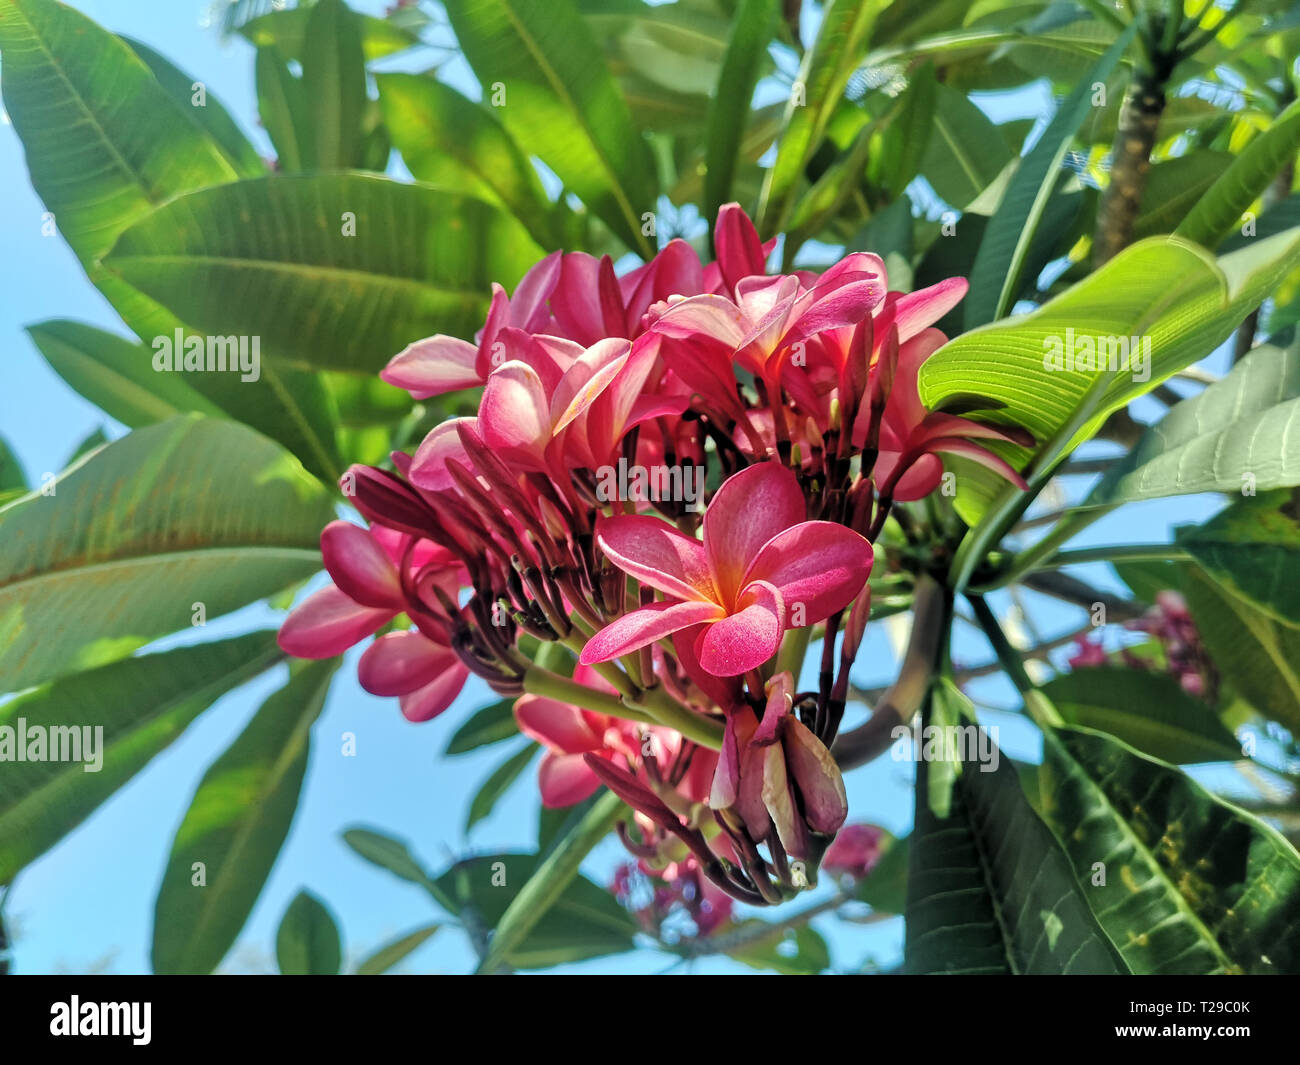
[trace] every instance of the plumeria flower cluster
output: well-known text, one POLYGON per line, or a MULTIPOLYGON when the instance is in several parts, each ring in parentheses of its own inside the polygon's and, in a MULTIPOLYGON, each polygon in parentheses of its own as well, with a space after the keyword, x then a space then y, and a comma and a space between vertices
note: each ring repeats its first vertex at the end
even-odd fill
POLYGON ((285 621, 279 643, 294 656, 330 657, 384 629, 359 659, 359 682, 374 695, 396 696, 407 719, 424 722, 448 708, 471 673, 516 702, 517 725, 546 748, 539 784, 547 806, 575 804, 607 785, 636 811, 620 834, 646 870, 712 914, 725 914, 720 897, 770 905, 815 882, 818 863, 848 814, 843 781, 830 751, 843 715, 849 677, 868 620, 873 547, 895 502, 919 499, 940 485, 943 454, 965 455, 1023 486, 1019 474, 985 445, 992 440, 1030 443, 1023 433, 924 408, 918 392, 918 368, 947 338, 933 325, 964 296, 960 277, 908 294, 889 291, 883 261, 873 253, 851 253, 823 272, 766 273, 771 252, 738 205, 723 207, 714 230, 715 261, 704 264, 689 243, 673 239, 651 261, 619 277, 609 257, 555 252, 534 266, 510 294, 495 285, 486 321, 474 341, 440 335, 417 341, 393 358, 380 377, 421 399, 481 387, 476 416, 449 419, 432 430, 413 454, 393 453, 390 468, 353 466, 341 488, 368 526, 335 521, 321 535, 324 564, 334 584, 306 599, 285 621), (815 689, 796 689, 810 637, 823 646, 815 689), (645 473, 631 489, 615 470, 645 473), (703 511, 681 485, 703 488, 703 511))
MULTIPOLYGON (((1146 633, 1159 647, 1164 660, 1164 671, 1174 677, 1184 691, 1213 705, 1217 702, 1219 683, 1218 672, 1202 642, 1183 595, 1175 590, 1167 589, 1157 592, 1154 603, 1141 617, 1124 622, 1125 628, 1146 633)), ((1067 659, 1071 668, 1097 667, 1116 664, 1099 643, 1079 636, 1075 641, 1074 651, 1067 659)), ((1128 668, 1150 671, 1158 666, 1154 661, 1125 647, 1118 652, 1119 661, 1128 668)))

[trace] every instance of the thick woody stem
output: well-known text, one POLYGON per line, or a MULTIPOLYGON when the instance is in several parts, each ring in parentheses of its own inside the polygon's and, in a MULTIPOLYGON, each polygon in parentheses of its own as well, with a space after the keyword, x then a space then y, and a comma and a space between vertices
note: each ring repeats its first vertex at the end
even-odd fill
POLYGON ((1103 195, 1098 212, 1093 251, 1093 268, 1101 266, 1129 244, 1142 200, 1151 164, 1150 156, 1156 139, 1157 129, 1166 104, 1164 71, 1137 69, 1125 95, 1113 144, 1110 182, 1103 195))

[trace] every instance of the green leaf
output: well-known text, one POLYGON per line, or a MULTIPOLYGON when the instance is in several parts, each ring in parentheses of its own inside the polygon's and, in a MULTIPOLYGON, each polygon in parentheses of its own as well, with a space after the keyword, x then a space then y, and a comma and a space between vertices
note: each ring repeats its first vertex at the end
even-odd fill
POLYGON ((411 854, 407 845, 401 841, 370 829, 352 828, 342 834, 345 843, 361 857, 401 878, 425 888, 438 904, 451 913, 457 912, 455 902, 434 880, 423 867, 411 854))
POLYGON ((899 840, 887 835, 883 852, 867 876, 858 882, 854 894, 855 898, 870 905, 875 912, 882 913, 904 914, 906 907, 908 876, 910 861, 910 836, 899 840))
POLYGON ((1098 483, 1083 504, 1091 507, 1209 491, 1238 493, 1247 485, 1261 491, 1300 484, 1300 353, 1300 349, 1285 350, 1263 344, 1249 352, 1224 378, 1171 408, 1098 483))
POLYGON ((1215 713, 1204 702, 1184 692, 1173 676, 1117 666, 1078 669, 1058 676, 1041 687, 1068 724, 1087 727, 1113 735, 1142 752, 1172 763, 1191 763, 1241 759, 1241 747, 1215 713))
POLYGON ((122 37, 136 55, 148 66, 163 88, 181 109, 215 144, 238 177, 254 177, 266 173, 267 168, 265 162, 221 102, 203 86, 203 97, 197 97, 196 80, 144 43, 128 37, 122 37))
POLYGON ((322 375, 337 406, 341 425, 346 428, 366 428, 374 426, 393 426, 411 413, 414 404, 410 393, 391 385, 375 376, 327 372, 322 375))
POLYGON ((1175 234, 1213 249, 1233 228, 1240 224, 1242 216, 1269 185, 1288 161, 1293 163, 1300 146, 1300 101, 1296 101, 1280 114, 1266 131, 1250 142, 1178 226, 1175 234))
POLYGON ((457 901, 457 914, 467 927, 494 929, 480 971, 489 972, 502 968, 537 969, 628 951, 635 946, 632 937, 638 926, 610 892, 573 870, 560 886, 552 877, 557 865, 551 864, 558 851, 540 864, 536 855, 508 853, 481 856, 460 861, 437 879, 440 886, 457 901), (521 932, 518 916, 527 913, 529 926, 521 932), (540 896, 534 886, 546 882, 547 891, 540 896), (534 900, 541 906, 536 913, 527 909, 534 900))
MULTIPOLYGON (((1101 268, 1030 314, 981 327, 949 342, 921 365, 918 388, 925 407, 938 410, 949 404, 989 408, 988 420, 1027 427, 1039 441, 1049 441, 1080 415, 1083 401, 1103 374, 1109 374, 1101 398, 1068 441, 1061 441, 1061 458, 1092 435, 1110 413, 1158 385, 1169 376, 1213 351, 1300 259, 1300 229, 1274 237, 1216 261, 1203 250, 1176 237, 1150 238, 1127 248, 1101 268), (1101 345, 1100 369, 1068 368, 1062 354, 1070 337, 1101 345), (1125 353, 1135 336, 1143 356, 1129 373, 1125 353), (1144 357, 1148 342, 1151 354, 1149 365, 1144 357)), ((1022 467, 1031 453, 1026 448, 994 442, 993 448, 1015 466, 1022 467)), ((1020 490, 1007 483, 988 514, 1016 505, 1020 490)), ((959 498, 972 487, 958 481, 959 498)), ((1091 349, 1075 344, 1081 357, 1091 349)))
POLYGON ((1098 919, 1136 974, 1276 973, 1293 971, 1300 962, 1300 938, 1295 935, 1300 908, 1300 856, 1274 829, 1216 797, 1172 766, 1144 756, 1120 741, 1088 729, 1060 728, 1045 732, 1042 774, 1044 813, 1071 859, 1098 919))
POLYGON ((378 949, 359 964, 356 971, 356 975, 379 975, 389 971, 418 949, 441 928, 441 924, 433 923, 417 929, 389 943, 378 949))
POLYGON ((311 163, 315 169, 333 170, 359 167, 362 161, 361 138, 362 117, 366 104, 366 76, 360 29, 356 16, 341 0, 318 0, 308 13, 301 61, 303 91, 312 120, 314 155, 311 163))
POLYGON ((924 759, 917 761, 917 786, 906 914, 905 968, 908 973, 1117 974, 1127 971, 1114 946, 1099 925, 1061 847, 1024 798, 1015 769, 1000 760, 995 771, 983 771, 990 763, 965 762, 953 786, 949 817, 939 819, 927 799, 930 764, 924 759))
POLYGON ((715 90, 710 104, 706 140, 703 215, 710 222, 716 219, 721 206, 730 201, 743 135, 749 120, 753 94, 772 33, 775 5, 774 0, 739 0, 715 90))
POLYGON ((103 660, 110 649, 118 658, 146 641, 191 624, 199 602, 210 620, 319 571, 319 530, 333 517, 324 488, 280 447, 240 425, 190 416, 134 431, 65 471, 48 486, 54 494, 33 493, 0 511, 0 634, 0 688, 16 690, 103 660))
MULTIPOLYGON (((814 975, 830 968, 831 961, 828 947, 823 937, 814 929, 806 925, 793 929, 786 929, 779 925, 773 925, 771 934, 746 943, 744 947, 728 953, 733 959, 758 970, 773 971, 783 975, 814 975)), ((727 935, 749 936, 766 923, 757 918, 738 923, 727 935)))
POLYGON ((933 126, 921 168, 922 174, 942 199, 958 210, 966 210, 994 183, 1013 159, 1013 154, 987 116, 962 93, 944 84, 939 84, 933 116, 933 126))
POLYGON ((469 832, 481 821, 490 815, 498 802, 531 762, 537 750, 537 745, 531 742, 509 757, 490 774, 473 798, 467 815, 465 831, 469 832))
POLYGON ((1273 619, 1291 626, 1300 626, 1300 585, 1295 578, 1300 572, 1300 489, 1270 491, 1258 496, 1243 497, 1203 525, 1182 530, 1176 540, 1220 586, 1242 598, 1273 619))
POLYGON ((0 437, 0 492, 8 492, 16 490, 25 492, 28 487, 26 476, 16 456, 6 442, 0 437))
POLYGON ((783 128, 774 160, 765 177, 759 208, 759 230, 767 237, 783 230, 796 190, 815 151, 819 147, 849 79, 861 61, 879 11, 888 6, 886 0, 832 0, 825 7, 816 41, 804 56, 795 84, 802 92, 792 94, 785 111, 783 128))
POLYGON ((474 713, 453 735, 448 743, 444 753, 448 755, 461 754, 517 735, 519 730, 513 715, 514 698, 506 698, 482 708, 474 713))
MULTIPOLYGON (((273 46, 287 59, 302 61, 311 8, 301 7, 279 11, 272 11, 252 19, 240 26, 238 32, 259 49, 273 46)), ((353 12, 360 28, 364 55, 367 61, 384 58, 420 44, 418 35, 390 20, 353 12)))
POLYGON ((109 443, 109 439, 102 427, 98 427, 83 438, 75 447, 68 459, 64 464, 65 467, 71 466, 82 457, 95 451, 109 443))
POLYGON ((1294 734, 1300 735, 1300 629, 1279 623, 1246 600, 1220 586, 1196 566, 1185 566, 1180 569, 1179 589, 1184 594, 1205 648, 1226 682, 1257 711, 1280 722, 1294 734))
POLYGON ((288 906, 278 929, 276 939, 276 955, 280 973, 286 975, 337 975, 341 970, 342 954, 339 930, 329 911, 317 897, 306 891, 301 891, 288 906))
POLYGON ((126 426, 137 429, 190 411, 221 418, 222 410, 189 385, 184 375, 156 372, 152 365, 153 351, 147 346, 83 323, 55 319, 28 326, 26 331, 47 362, 74 390, 126 426))
POLYGON ((276 151, 278 167, 282 172, 295 173, 309 169, 316 154, 305 92, 301 79, 293 75, 283 58, 274 47, 258 47, 255 65, 255 71, 258 111, 263 125, 276 151))
MULTIPOLYGON (((103 268, 101 261, 122 231, 158 205, 188 190, 230 182, 240 176, 206 127, 195 122, 126 43, 68 7, 48 0, 7 0, 0 8, 0 56, 4 63, 3 102, 24 147, 33 186, 94 283, 140 338, 171 337, 182 323, 152 300, 103 268)), ((322 386, 310 376, 278 367, 264 359, 259 382, 245 383, 224 374, 194 374, 187 382, 228 414, 283 443, 317 475, 332 481, 339 472, 333 425, 322 386)))
POLYGON ((518 219, 542 248, 558 247, 563 244, 558 212, 568 213, 566 206, 549 202, 535 169, 490 108, 471 101, 455 90, 429 76, 396 73, 377 75, 385 125, 409 170, 417 179, 448 188, 457 188, 503 206, 518 219))
MULTIPOLYGON (((525 874, 527 881, 508 903, 497 910, 495 919, 484 918, 496 928, 486 955, 480 963, 479 972, 491 973, 504 964, 521 964, 518 959, 528 943, 534 930, 578 878, 580 864, 587 855, 612 829, 615 823, 626 811, 623 802, 611 792, 605 792, 579 824, 556 845, 536 869, 525 874)), ((614 902, 615 907, 627 918, 626 912, 614 902)), ((606 892, 604 898, 614 901, 606 892)))
POLYGON ((1127 49, 1138 27, 1133 21, 1063 102, 1033 149, 1021 159, 980 246, 965 303, 965 326, 968 330, 1005 316, 1012 306, 1033 239, 1058 179, 1063 157, 1092 108, 1093 85, 1105 81, 1127 49))
POLYGON ((499 84, 505 95, 500 118, 524 151, 539 156, 580 199, 635 251, 648 259, 654 248, 642 233, 642 215, 656 209, 655 173, 649 148, 632 122, 626 103, 602 58, 594 36, 570 0, 445 0, 444 7, 460 46, 489 98, 499 84))
POLYGON ((261 336, 263 348, 315 367, 373 373, 412 341, 438 332, 469 337, 483 324, 492 280, 511 287, 542 254, 517 221, 483 201, 426 186, 359 174, 278 176, 202 190, 174 200, 126 231, 106 261, 108 266, 201 328, 261 336), (345 213, 355 218, 355 236, 344 236, 345 213), (247 220, 233 227, 230 218, 247 220))
POLYGON ((310 729, 320 712, 338 659, 303 663, 293 670, 286 685, 270 696, 235 742, 207 769, 175 837, 155 906, 152 958, 153 970, 158 974, 211 973, 230 949, 248 917, 275 862, 293 819, 308 760, 310 729))
POLYGON ((77 729, 84 741, 86 728, 103 730, 99 737, 90 732, 101 765, 91 773, 81 761, 15 761, 7 755, 4 774, 0 774, 0 883, 10 883, 18 870, 55 844, 181 735, 193 720, 223 694, 267 669, 282 658, 272 631, 257 633, 123 660, 58 680, 17 697, 0 707, 0 727, 16 729, 20 719, 53 735, 55 729, 77 729))
MULTIPOLYGON (((1172 233, 1188 212, 1223 173, 1235 157, 1230 153, 1203 149, 1155 163, 1149 171, 1142 201, 1142 209, 1134 223, 1132 237, 1133 242, 1157 234, 1172 233)), ((1298 219, 1292 225, 1300 224, 1298 219)))
POLYGON ((898 113, 887 129, 887 140, 894 148, 887 155, 888 166, 881 166, 880 179, 890 197, 896 201, 903 197, 906 188, 921 170, 930 141, 934 123, 938 92, 938 85, 933 66, 927 63, 912 75, 908 87, 901 96, 898 113))

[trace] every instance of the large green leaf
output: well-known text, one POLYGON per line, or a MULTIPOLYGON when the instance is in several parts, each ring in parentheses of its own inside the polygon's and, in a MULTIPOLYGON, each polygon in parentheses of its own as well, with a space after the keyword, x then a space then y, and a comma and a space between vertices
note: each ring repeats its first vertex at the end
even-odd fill
MULTIPOLYGON (((996 770, 984 772, 990 763, 964 762, 953 784, 948 817, 938 818, 927 799, 930 764, 923 758, 917 764, 915 827, 911 836, 906 919, 905 967, 909 973, 1058 974, 1076 973, 1117 974, 1127 971, 1112 943, 1098 925, 1064 852, 1024 797, 1015 769, 1000 760, 996 770)), ((965 701, 955 689, 937 688, 935 697, 965 701)))
POLYGON ((407 845, 399 840, 370 829, 355 827, 345 831, 342 835, 344 842, 359 856, 400 878, 424 888, 436 902, 450 913, 456 913, 457 904, 430 875, 411 853, 407 845))
POLYGON ((1012 152, 988 117, 962 93, 941 83, 936 97, 932 129, 921 169, 923 175, 942 199, 959 210, 964 210, 977 200, 996 180, 1013 158, 1012 152))
POLYGON ((152 956, 153 970, 158 974, 211 973, 233 945, 268 877, 293 820, 309 755, 310 728, 320 713, 338 659, 297 664, 285 686, 270 696, 235 742, 207 769, 175 837, 155 905, 152 956))
POLYGON ((287 907, 277 932, 276 941, 276 956, 280 973, 287 975, 337 975, 341 969, 342 951, 338 928, 329 911, 317 897, 306 891, 301 891, 287 907))
POLYGON ((806 924, 791 930, 773 922, 769 935, 760 932, 767 923, 756 918, 740 922, 727 930, 726 935, 745 939, 744 946, 729 952, 731 958, 755 969, 776 972, 783 975, 813 975, 828 969, 831 963, 829 948, 820 933, 806 924))
POLYGON ((0 707, 0 727, 17 729, 20 720, 53 736, 55 729, 77 729, 84 741, 86 728, 103 729, 100 740, 91 733, 100 767, 91 773, 81 761, 17 761, 7 755, 4 773, 0 775, 0 883, 10 883, 18 870, 51 847, 174 741, 217 698, 282 659, 272 632, 262 632, 123 660, 57 680, 14 699, 0 707))
POLYGON ((508 758, 495 768, 472 799, 466 818, 465 829, 467 833, 476 825, 491 814, 496 805, 531 762, 536 753, 537 745, 529 741, 522 749, 511 754, 508 758))
MULTIPOLYGON (((236 180, 241 174, 205 124, 186 113, 129 45, 70 8, 49 0, 3 0, 0 4, 0 55, 4 66, 3 89, 5 108, 25 148, 32 183, 88 274, 133 331, 142 338, 169 337, 184 324, 154 301, 103 268, 101 260, 124 229, 170 198, 186 191, 236 180)), ((330 411, 322 386, 311 376, 275 366, 268 358, 256 383, 245 383, 224 374, 195 374, 188 383, 229 414, 283 443, 316 474, 331 480, 340 471, 330 411)))
POLYGON ((732 190, 743 134, 748 123, 754 90, 771 36, 776 9, 774 0, 741 0, 737 7, 731 32, 709 109, 703 211, 706 220, 715 221, 720 207, 732 198, 732 190))
POLYGON ((1097 916, 1135 974, 1181 974, 1225 972, 1292 973, 1300 962, 1300 856, 1273 828, 1217 798, 1172 766, 1142 755, 1120 741, 1088 729, 1060 728, 1046 732, 1042 773, 1044 813, 1070 857, 1097 916))
POLYGON ((1216 714, 1204 702, 1185 693, 1173 676, 1117 666, 1078 669, 1058 676, 1041 687, 1068 724, 1084 726, 1113 735, 1142 752, 1172 763, 1189 763, 1234 760, 1242 756, 1241 748, 1216 714))
POLYGON ((199 603, 209 619, 248 604, 319 570, 319 531, 333 515, 325 489, 279 446, 235 423, 188 416, 138 430, 80 461, 50 483, 54 494, 33 493, 0 511, 0 680, 0 690, 13 691, 121 655, 148 640, 191 624, 199 603))
POLYGON ((1212 248, 1231 230, 1240 223, 1243 215, 1289 161, 1293 164, 1300 146, 1300 101, 1296 101, 1280 114, 1270 127, 1246 147, 1183 220, 1175 231, 1178 235, 1212 248))
POLYGON ((315 157, 314 132, 302 80, 291 72, 286 61, 273 46, 258 48, 255 64, 255 76, 259 116, 276 152, 278 170, 295 174, 309 169, 315 157))
POLYGON ((376 76, 386 127, 409 170, 417 179, 449 188, 457 188, 502 205, 520 221, 542 248, 556 248, 562 243, 558 215, 568 209, 547 199, 537 172, 490 108, 470 100, 456 90, 428 76, 395 73, 376 76))
POLYGON ((534 854, 505 853, 475 857, 458 862, 438 878, 439 885, 456 901, 458 915, 467 926, 496 930, 489 941, 489 955, 483 971, 494 971, 501 966, 524 969, 544 968, 627 951, 634 947, 635 922, 609 891, 575 872, 533 917, 525 934, 516 938, 507 914, 518 911, 545 865, 534 854), (509 938, 509 945, 502 941, 503 929, 509 938))
POLYGON ((505 94, 500 118, 523 149, 540 157, 580 199, 634 250, 648 258, 654 247, 643 234, 643 215, 656 210, 655 172, 648 146, 632 122, 628 107, 601 56, 594 36, 570 0, 445 0, 444 6, 459 43, 489 101, 499 85, 505 94))
POLYGON ((1005 316, 1011 308, 1035 234, 1055 186, 1063 158, 1083 122, 1092 109, 1093 86, 1107 78, 1125 52, 1138 26, 1135 21, 1114 43, 1062 103, 1033 149, 1020 161, 980 246, 965 303, 965 326, 968 330, 1005 316))
POLYGON ((408 344, 436 332, 471 337, 481 326, 493 280, 511 287, 542 254, 519 223, 496 207, 471 197, 367 174, 283 175, 203 190, 175 199, 125 232, 106 261, 109 267, 192 322, 217 332, 260 335, 264 348, 314 367, 375 373, 408 344))
POLYGON ((1185 596, 1202 641, 1222 676, 1255 710, 1282 723, 1295 735, 1300 735, 1300 629, 1280 623, 1239 596, 1223 588, 1196 566, 1180 567, 1179 589, 1185 596))
POLYGON ((65 320, 50 320, 27 327, 27 332, 48 363, 73 389, 117 420, 132 428, 138 428, 188 412, 220 417, 223 411, 188 384, 185 375, 156 372, 152 365, 153 351, 144 345, 86 324, 65 320))
POLYGON ((773 235, 783 228, 798 186, 807 165, 820 144, 851 75, 859 64, 879 11, 888 6, 885 0, 830 0, 824 11, 816 41, 804 56, 785 114, 775 160, 766 174, 759 207, 759 228, 765 236, 773 235))
MULTIPOLYGON (((1070 440, 1062 442, 1062 457, 1091 436, 1112 412, 1215 349, 1300 259, 1300 230, 1292 230, 1216 260, 1199 247, 1175 237, 1150 238, 1125 249, 1104 266, 1040 308, 1024 316, 983 326, 951 341, 922 364, 918 386, 923 403, 931 409, 952 405, 990 409, 989 420, 1027 427, 1041 443, 1050 440, 1079 415, 1085 398, 1101 377, 1108 376, 1099 399, 1070 440), (1057 370, 1056 358, 1073 339, 1079 357, 1103 348, 1097 369, 1065 363, 1057 370), (1142 356, 1129 368, 1127 351, 1134 338, 1142 356)), ((977 485, 986 488, 997 475, 989 472, 959 479, 958 496, 970 496, 977 485)), ((1026 448, 994 442, 994 448, 1019 468, 1031 454, 1026 448)), ((989 512, 1014 504, 1015 486, 1006 485, 989 512)))
POLYGON ((1154 164, 1148 173, 1142 201, 1142 208, 1134 223, 1132 237, 1133 241, 1164 233, 1172 233, 1189 211, 1222 174, 1234 158, 1230 153, 1201 149, 1154 164))
MULTIPOLYGON (((304 51, 310 8, 301 7, 279 11, 272 11, 254 18, 239 26, 238 33, 259 48, 274 46, 286 59, 301 61, 304 51)), ((410 48, 420 43, 418 36, 409 29, 386 19, 354 13, 360 28, 363 51, 366 60, 380 59, 410 48)))
POLYGON ((334 170, 360 167, 362 159, 362 117, 367 98, 365 64, 357 16, 340 0, 318 0, 308 14, 301 60, 303 93, 312 119, 314 157, 311 162, 315 169, 334 170))
POLYGON ((206 86, 175 66, 171 61, 140 41, 125 37, 122 38, 150 69, 162 87, 180 105, 180 110, 199 126, 216 145, 238 177, 253 177, 266 173, 266 163, 221 102, 209 92, 206 86), (197 87, 202 85, 202 96, 197 87))
POLYGON ((1243 497, 1203 525, 1182 530, 1177 541, 1220 586, 1241 597, 1272 618, 1294 627, 1300 625, 1300 522, 1300 488, 1243 497))
POLYGON ((1098 506, 1207 491, 1238 493, 1247 486, 1259 491, 1300 484, 1300 355, 1300 350, 1261 346, 1252 350, 1222 379, 1173 407, 1099 482, 1084 504, 1098 506))

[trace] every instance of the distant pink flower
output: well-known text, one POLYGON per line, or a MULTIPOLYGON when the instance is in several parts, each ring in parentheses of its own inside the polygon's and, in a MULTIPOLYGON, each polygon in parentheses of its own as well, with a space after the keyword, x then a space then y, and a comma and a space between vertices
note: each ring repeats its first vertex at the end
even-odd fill
POLYGON ((833 875, 847 875, 860 880, 870 873, 881 855, 885 832, 877 826, 869 824, 855 824, 842 827, 822 859, 821 868, 833 875))
POLYGON ((595 535, 603 553, 623 571, 670 597, 634 611, 612 622, 588 640, 580 659, 585 664, 609 660, 686 629, 698 627, 692 647, 702 669, 717 677, 737 676, 762 664, 776 652, 785 629, 815 624, 850 603, 862 589, 872 566, 872 548, 864 538, 840 524, 807 520, 803 494, 793 473, 775 461, 749 467, 725 481, 709 505, 703 521, 703 544, 655 517, 629 516, 601 520, 595 535))

